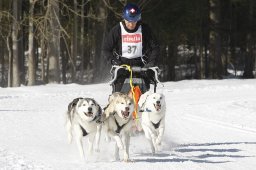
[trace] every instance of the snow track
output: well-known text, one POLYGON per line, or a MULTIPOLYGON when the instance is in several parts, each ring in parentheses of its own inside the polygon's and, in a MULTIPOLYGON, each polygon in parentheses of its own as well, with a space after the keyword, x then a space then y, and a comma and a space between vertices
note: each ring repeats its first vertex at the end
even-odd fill
POLYGON ((13 88, 0 88, 0 170, 80 170, 95 169, 128 170, 143 169, 155 170, 159 169, 164 170, 206 170, 248 170, 255 169, 256 165, 256 84, 256 80, 222 80, 220 81, 207 80, 203 81, 191 81, 171 82, 165 83, 165 88, 157 91, 163 92, 166 97, 167 108, 166 119, 166 129, 161 151, 154 155, 150 154, 150 147, 143 135, 131 136, 130 156, 133 162, 129 163, 113 161, 114 142, 107 143, 104 139, 104 133, 102 136, 100 146, 100 153, 96 153, 92 156, 86 157, 86 160, 80 161, 75 142, 70 145, 67 144, 67 138, 64 126, 64 116, 68 103, 77 97, 92 97, 103 107, 106 105, 108 96, 111 91, 111 87, 107 84, 88 85, 84 86, 75 84, 67 85, 53 85, 13 88))
POLYGON ((203 118, 198 116, 186 114, 184 117, 184 119, 192 120, 198 122, 205 124, 207 124, 211 126, 218 126, 223 128, 226 129, 236 130, 240 132, 247 133, 254 135, 256 135, 256 129, 247 127, 244 127, 240 125, 232 124, 228 123, 215 120, 207 119, 208 118, 203 118))

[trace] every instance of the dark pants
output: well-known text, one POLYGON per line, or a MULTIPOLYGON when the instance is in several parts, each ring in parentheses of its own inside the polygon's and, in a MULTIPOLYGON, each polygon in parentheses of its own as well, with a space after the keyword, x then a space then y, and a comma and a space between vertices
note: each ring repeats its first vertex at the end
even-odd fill
MULTIPOLYGON (((130 91, 130 87, 128 88, 125 87, 130 86, 129 84, 124 84, 125 80, 130 78, 130 72, 129 72, 126 70, 119 70, 117 74, 117 78, 112 87, 113 87, 112 92, 119 92, 128 93, 130 91)), ((134 86, 138 85, 143 93, 144 93, 150 89, 150 83, 151 83, 153 79, 148 76, 150 75, 145 72, 140 72, 142 73, 133 73, 133 79, 138 78, 142 79, 142 83, 136 84, 137 83, 133 83, 134 86)))

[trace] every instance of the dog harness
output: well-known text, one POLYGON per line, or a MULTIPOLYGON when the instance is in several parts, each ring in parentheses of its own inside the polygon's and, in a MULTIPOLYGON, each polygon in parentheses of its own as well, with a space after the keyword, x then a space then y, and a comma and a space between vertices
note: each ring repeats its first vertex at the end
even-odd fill
MULTIPOLYGON (((96 117, 95 115, 94 119, 90 122, 95 121, 97 121, 95 122, 99 124, 103 122, 100 120, 102 114, 102 110, 100 109, 99 113, 96 117)), ((83 136, 87 136, 89 134, 80 124, 80 127, 83 133, 83 136)))
POLYGON ((151 122, 155 129, 158 129, 161 121, 163 119, 160 119, 158 123, 153 123, 151 120, 151 122))
POLYGON ((83 136, 87 136, 88 134, 88 133, 80 124, 80 127, 83 133, 83 136))
POLYGON ((120 126, 115 117, 114 115, 115 122, 117 126, 117 130, 115 131, 118 135, 120 133, 123 128, 129 121, 121 126, 120 126))

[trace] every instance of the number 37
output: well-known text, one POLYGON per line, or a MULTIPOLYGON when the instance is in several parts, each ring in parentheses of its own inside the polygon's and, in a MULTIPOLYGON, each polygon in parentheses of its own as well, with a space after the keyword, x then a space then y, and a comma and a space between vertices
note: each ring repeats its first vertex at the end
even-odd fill
POLYGON ((128 53, 133 53, 134 54, 136 50, 137 47, 135 46, 128 46, 128 53))

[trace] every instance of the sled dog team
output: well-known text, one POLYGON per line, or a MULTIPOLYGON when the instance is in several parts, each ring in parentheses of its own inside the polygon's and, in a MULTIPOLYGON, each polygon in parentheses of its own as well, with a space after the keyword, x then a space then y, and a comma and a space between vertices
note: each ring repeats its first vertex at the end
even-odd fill
MULTIPOLYGON (((66 125, 69 143, 71 143, 73 136, 77 144, 80 155, 82 159, 84 158, 83 137, 88 138, 88 151, 90 155, 93 151, 99 152, 99 146, 101 131, 102 129, 106 134, 106 139, 112 138, 115 142, 115 160, 120 160, 119 151, 123 152, 123 159, 125 162, 129 161, 129 156, 130 136, 134 122, 132 115, 134 111, 134 103, 132 97, 126 94, 115 92, 108 97, 108 104, 103 111, 98 103, 93 98, 75 98, 68 106, 66 125)), ((161 143, 165 127, 165 112, 166 108, 165 101, 163 94, 157 93, 147 92, 142 94, 138 103, 139 107, 138 109, 139 121, 146 138, 150 144, 153 155, 156 152, 161 143)))

